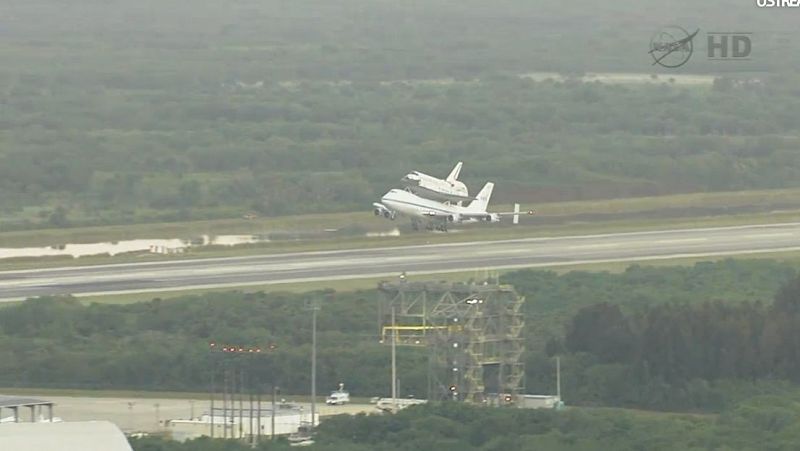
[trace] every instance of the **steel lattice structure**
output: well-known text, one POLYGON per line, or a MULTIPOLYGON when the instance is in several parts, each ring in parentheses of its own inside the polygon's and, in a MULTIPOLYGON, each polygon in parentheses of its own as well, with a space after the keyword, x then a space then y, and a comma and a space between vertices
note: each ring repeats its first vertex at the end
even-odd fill
POLYGON ((520 309, 525 299, 517 294, 513 287, 490 282, 474 283, 412 282, 402 279, 397 282, 381 282, 378 287, 382 295, 380 322, 384 343, 390 343, 392 333, 397 333, 397 345, 427 346, 429 353, 429 376, 428 399, 452 399, 470 402, 486 402, 490 394, 503 395, 501 399, 513 400, 521 393, 524 370, 521 358, 524 348, 522 333, 525 319, 520 309), (392 308, 395 312, 396 321, 394 327, 390 319, 392 308))

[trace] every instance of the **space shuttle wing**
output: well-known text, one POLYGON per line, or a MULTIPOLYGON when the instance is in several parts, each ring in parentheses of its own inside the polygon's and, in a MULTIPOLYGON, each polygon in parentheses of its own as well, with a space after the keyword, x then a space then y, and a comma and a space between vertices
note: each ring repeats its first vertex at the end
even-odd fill
POLYGON ((466 196, 454 195, 450 195, 450 196, 453 200, 458 202, 465 201, 473 201, 477 198, 474 196, 466 196))

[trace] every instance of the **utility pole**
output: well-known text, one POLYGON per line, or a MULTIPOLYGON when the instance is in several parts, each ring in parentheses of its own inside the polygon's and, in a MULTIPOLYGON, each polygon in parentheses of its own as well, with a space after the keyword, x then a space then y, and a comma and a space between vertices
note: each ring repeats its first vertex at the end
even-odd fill
POLYGON ((255 437, 253 433, 254 425, 254 419, 253 414, 254 416, 253 404, 254 398, 252 388, 252 381, 250 384, 251 386, 248 391, 249 393, 249 443, 255 448, 255 437))
POLYGON ((210 437, 214 439, 214 434, 215 408, 214 404, 215 392, 215 375, 216 367, 215 367, 212 358, 211 388, 210 393, 210 437))
POLYGON ((244 438, 244 433, 243 408, 244 388, 243 390, 244 382, 244 370, 243 366, 239 366, 239 373, 240 378, 239 383, 239 439, 244 438))
POLYGON ((223 362, 223 390, 222 394, 223 402, 223 417, 222 421, 223 425, 223 438, 228 439, 228 415, 227 411, 228 405, 228 400, 227 396, 228 390, 228 370, 227 366, 223 362))
POLYGON ((317 358, 316 354, 317 342, 317 312, 319 308, 318 304, 315 303, 312 307, 312 364, 311 387, 311 417, 312 429, 316 426, 315 422, 316 406, 316 390, 317 386, 316 381, 316 362, 317 358))
POLYGON ((560 369, 560 358, 558 355, 556 358, 556 375, 557 393, 557 397, 560 403, 561 399, 561 390, 560 369))
POLYGON ((276 404, 276 399, 278 388, 277 386, 273 386, 272 397, 272 401, 271 424, 271 440, 275 441, 275 426, 276 404))
POLYGON ((262 426, 261 422, 262 418, 261 397, 263 390, 263 386, 259 385, 258 390, 256 395, 257 397, 257 409, 258 413, 257 422, 257 430, 258 430, 256 438, 256 445, 261 441, 261 436, 262 426))
POLYGON ((311 424, 312 430, 316 425, 316 390, 317 386, 316 381, 316 367, 317 327, 317 312, 320 308, 319 298, 315 297, 307 302, 306 308, 312 311, 312 345, 311 368, 311 424))
POLYGON ((397 341, 396 332, 397 334, 395 306, 392 306, 392 317, 391 315, 392 331, 391 356, 391 372, 392 382, 391 387, 392 395, 393 411, 397 413, 397 380, 396 357, 396 347, 397 341))

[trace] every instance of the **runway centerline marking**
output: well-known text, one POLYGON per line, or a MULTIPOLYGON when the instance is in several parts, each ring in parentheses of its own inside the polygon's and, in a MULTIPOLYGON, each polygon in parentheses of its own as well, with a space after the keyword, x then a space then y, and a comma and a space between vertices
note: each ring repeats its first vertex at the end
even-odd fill
POLYGON ((569 246, 565 249, 573 250, 584 249, 612 248, 619 247, 623 244, 615 241, 615 243, 603 243, 595 244, 579 245, 569 246))
POLYGON ((701 242, 705 242, 709 240, 708 238, 687 238, 683 239, 677 239, 661 240, 653 241, 653 243, 660 244, 675 244, 682 243, 701 242))
POLYGON ((749 238, 765 238, 780 237, 784 237, 795 236, 795 234, 791 232, 780 232, 778 233, 774 233, 754 234, 744 235, 738 238, 744 239, 749 238))

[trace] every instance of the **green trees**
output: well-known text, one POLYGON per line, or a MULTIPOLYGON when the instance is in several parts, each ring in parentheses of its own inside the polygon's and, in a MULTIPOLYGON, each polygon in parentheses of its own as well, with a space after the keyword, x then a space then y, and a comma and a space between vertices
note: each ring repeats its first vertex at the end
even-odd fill
MULTIPOLYGON (((581 17, 589 11, 606 18, 608 29, 588 28, 543 5, 514 0, 494 12, 509 15, 506 22, 476 23, 484 5, 432 3, 430 19, 419 21, 415 7, 373 4, 363 18, 359 2, 333 2, 320 17, 298 6, 272 1, 222 8, 214 2, 181 0, 168 7, 148 0, 159 21, 144 18, 133 2, 121 2, 116 10, 76 5, 72 16, 54 15, 53 0, 38 3, 9 5, 9 17, 25 17, 31 29, 9 26, 4 35, 7 48, 0 71, 0 137, 0 225, 1 229, 231 217, 254 210, 264 215, 363 209, 413 167, 442 175, 459 159, 467 162, 466 182, 474 187, 489 179, 501 180, 497 200, 527 202, 799 186, 797 77, 791 50, 759 56, 769 74, 741 81, 734 72, 715 82, 693 84, 640 74, 645 83, 598 82, 601 77, 576 78, 576 73, 642 71, 640 55, 619 49, 640 48, 639 33, 622 33, 621 16, 582 1, 573 13, 581 17), (314 22, 320 32, 301 36, 274 16, 276 10, 314 22), (97 25, 114 22, 142 40, 132 42, 97 25), (205 11, 204 20, 186 22, 183 11, 205 11), (476 26, 474 39, 464 41, 464 26, 476 26), (50 51, 62 56, 59 65, 47 59, 50 51), (538 25, 522 26, 517 13, 538 25)), ((714 3, 735 23, 743 16, 714 3)), ((720 70, 697 61, 700 73, 720 70)), ((783 18, 764 19, 764 30, 783 18)), ((683 11, 695 6, 686 0, 683 11)))
MULTIPOLYGON (((416 406, 391 416, 340 415, 323 420, 310 450, 339 451, 394 450, 403 451, 435 449, 461 451, 508 451, 513 450, 584 451, 601 449, 630 451, 646 449, 656 451, 722 449, 751 450, 796 450, 800 414, 796 397, 790 399, 765 396, 754 398, 726 411, 718 417, 708 416, 642 413, 615 409, 589 409, 571 408, 561 411, 486 408, 459 404, 447 404, 416 406)), ((180 444, 156 438, 131 439, 134 451, 236 451, 245 449, 244 445, 234 441, 199 439, 180 444)), ((257 450, 289 450, 287 442, 263 442, 257 450)))
MULTIPOLYGON (((218 365, 248 365, 264 386, 277 382, 288 393, 307 393, 309 385, 310 317, 303 309, 304 296, 253 294, 231 292, 190 297, 168 302, 157 299, 151 302, 121 306, 93 304, 87 307, 70 298, 32 299, 20 305, 0 310, 0 347, 13 356, 0 362, 0 384, 74 387, 206 390, 218 365), (212 344, 260 347, 264 352, 257 357, 212 355, 208 346, 212 344)), ((327 303, 319 316, 320 336, 318 378, 321 393, 344 382, 354 394, 366 396, 384 395, 388 350, 379 343, 374 294, 339 295, 335 302, 327 303)), ((424 352, 404 352, 400 362, 406 394, 425 395, 424 352)))
POLYGON ((735 304, 716 301, 697 304, 663 304, 646 307, 624 318, 616 306, 601 304, 584 307, 571 319, 564 342, 567 350, 573 353, 586 353, 592 357, 583 363, 583 371, 594 374, 590 379, 598 380, 597 390, 603 390, 597 399, 602 403, 641 405, 657 408, 682 408, 719 409, 725 392, 714 388, 716 382, 728 380, 753 383, 760 380, 800 380, 800 368, 797 364, 798 332, 800 313, 795 304, 800 300, 800 278, 794 278, 782 287, 771 305, 747 302, 735 304), (625 380, 624 386, 615 385, 614 380, 625 380))
MULTIPOLYGON (((747 395, 792 393, 793 388, 784 381, 800 382, 797 333, 800 328, 797 282, 793 266, 769 261, 731 260, 685 267, 631 267, 620 274, 573 272, 561 275, 544 271, 520 271, 503 276, 525 296, 526 391, 543 395, 555 392, 555 355, 561 356, 563 396, 568 405, 617 405, 669 410, 718 411, 747 395), (765 301, 776 293, 774 303, 765 301)), ((111 388, 206 391, 214 370, 221 365, 247 365, 265 386, 276 382, 289 395, 309 392, 310 316, 303 308, 305 298, 319 294, 241 293, 236 291, 189 296, 127 305, 84 305, 70 297, 37 299, 0 309, 0 386, 111 388), (261 347, 265 352, 254 359, 210 353, 209 344, 261 347)), ((324 302, 318 318, 319 331, 318 376, 320 393, 336 387, 342 381, 355 396, 382 396, 387 394, 389 350, 379 342, 377 292, 338 293, 324 302)), ((403 348, 397 357, 403 395, 427 396, 427 358, 425 349, 403 348)))

